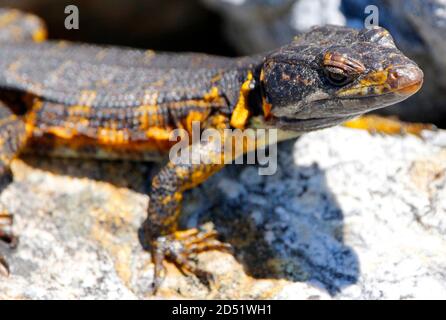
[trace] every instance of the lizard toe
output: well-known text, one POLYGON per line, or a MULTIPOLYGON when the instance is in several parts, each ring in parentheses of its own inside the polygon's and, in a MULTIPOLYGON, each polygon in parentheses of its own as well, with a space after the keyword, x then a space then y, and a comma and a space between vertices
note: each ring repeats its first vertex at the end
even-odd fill
MULTIPOLYGON (((4 242, 12 249, 16 248, 18 244, 18 237, 12 233, 11 229, 13 222, 13 216, 8 213, 0 213, 0 241, 4 242)), ((5 258, 0 254, 0 275, 5 276, 9 276, 9 266, 5 258)))
POLYGON ((0 255, 0 275, 5 277, 9 276, 9 266, 4 257, 0 255))
POLYGON ((195 259, 197 254, 207 251, 215 250, 227 252, 231 252, 232 248, 229 244, 222 242, 217 239, 217 232, 214 230, 200 229, 191 229, 183 231, 179 231, 167 236, 158 237, 152 245, 152 259, 155 266, 155 272, 153 286, 155 292, 159 289, 165 269, 163 265, 164 260, 174 263, 181 272, 185 275, 191 275, 196 276, 205 286, 210 287, 214 280, 212 273, 198 267, 195 259))
POLYGON ((2 212, 4 213, 0 213, 0 241, 4 242, 8 244, 10 248, 16 248, 18 244, 18 238, 12 231, 13 220, 13 216, 11 214, 2 212))

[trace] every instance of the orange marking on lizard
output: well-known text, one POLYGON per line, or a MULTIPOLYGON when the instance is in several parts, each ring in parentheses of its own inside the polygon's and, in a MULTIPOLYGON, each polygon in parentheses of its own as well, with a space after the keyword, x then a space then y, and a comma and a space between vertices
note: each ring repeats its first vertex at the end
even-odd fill
POLYGON ((266 102, 265 98, 263 98, 262 105, 262 107, 264 115, 265 120, 268 120, 271 116, 271 114, 272 104, 266 102))
POLYGON ((128 143, 130 139, 129 140, 129 135, 127 131, 125 130, 118 130, 111 128, 102 128, 98 129, 98 135, 97 139, 100 144, 120 145, 128 143))
POLYGON ((249 116, 248 101, 248 95, 250 91, 250 87, 253 77, 252 72, 248 72, 247 79, 242 85, 240 91, 239 99, 232 114, 230 122, 231 126, 239 129, 243 129, 249 116))
POLYGON ((169 141, 169 139, 171 136, 172 129, 170 128, 154 127, 150 127, 146 132, 146 134, 147 138, 157 140, 165 140, 169 141))
POLYGON ((149 127, 156 126, 160 126, 164 124, 164 122, 163 115, 159 113, 159 109, 160 108, 155 105, 144 105, 137 108, 137 113, 140 114, 140 129, 143 130, 149 129, 149 127))
POLYGON ((186 129, 189 133, 192 133, 192 123, 197 121, 201 123, 203 123, 206 119, 208 116, 211 110, 212 109, 204 109, 206 110, 202 112, 200 111, 190 111, 186 118, 184 122, 184 125, 186 129))
POLYGON ((204 97, 204 100, 209 102, 217 100, 220 96, 218 87, 213 86, 209 92, 204 94, 203 99, 204 97))
POLYGON ((47 31, 44 27, 40 28, 32 34, 33 41, 37 43, 42 42, 46 40, 48 35, 47 36, 47 31))
POLYGON ((90 114, 92 109, 91 108, 90 106, 82 105, 72 105, 74 106, 70 106, 66 109, 68 109, 68 114, 71 115, 85 115, 90 114))

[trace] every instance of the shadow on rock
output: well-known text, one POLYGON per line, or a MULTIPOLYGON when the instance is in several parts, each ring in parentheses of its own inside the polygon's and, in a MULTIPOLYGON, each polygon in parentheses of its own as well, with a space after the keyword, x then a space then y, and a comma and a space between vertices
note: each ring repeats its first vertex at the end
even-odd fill
POLYGON ((57 175, 61 175, 79 178, 86 178, 98 181, 107 182, 119 187, 126 188, 142 193, 148 193, 152 176, 157 172, 160 164, 152 163, 147 163, 131 161, 109 161, 90 159, 82 159, 62 158, 24 155, 20 158, 31 167, 50 172, 57 175))
MULTIPOLYGON (((359 261, 353 250, 344 244, 343 233, 343 214, 336 201, 326 184, 324 172, 316 165, 300 167, 295 164, 292 155, 293 142, 281 144, 277 174, 270 176, 259 176, 256 166, 229 166, 202 185, 186 194, 181 224, 185 229, 211 221, 224 239, 233 246, 236 259, 242 264, 247 274, 255 278, 282 279, 293 281, 306 281, 323 288, 334 295, 345 287, 357 282, 359 274, 359 261)), ((32 157, 21 157, 30 166, 57 174, 108 182, 119 187, 129 188, 141 193, 147 193, 151 177, 158 169, 159 165, 120 161, 105 161, 32 157)))
POLYGON ((189 194, 186 198, 185 211, 189 213, 183 218, 183 226, 188 227, 212 221, 224 240, 230 243, 234 248, 236 259, 242 263, 247 274, 256 278, 285 279, 292 281, 306 281, 323 288, 333 295, 339 292, 345 287, 357 282, 360 271, 358 258, 354 251, 343 243, 343 215, 334 196, 326 185, 325 174, 316 164, 306 167, 296 166, 292 158, 293 142, 281 144, 277 174, 270 176, 258 176, 256 166, 240 166, 232 165, 189 194))

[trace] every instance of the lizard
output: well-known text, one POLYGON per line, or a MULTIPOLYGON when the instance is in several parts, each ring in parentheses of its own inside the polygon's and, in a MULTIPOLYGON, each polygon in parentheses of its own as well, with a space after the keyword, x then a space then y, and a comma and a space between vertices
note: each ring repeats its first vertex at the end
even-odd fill
MULTIPOLYGON (((279 131, 279 140, 294 138, 304 133, 333 126, 347 122, 351 127, 369 128, 376 122, 357 117, 367 112, 403 101, 418 91, 423 84, 423 72, 415 63, 398 50, 390 33, 380 26, 361 30, 338 26, 317 26, 276 50, 260 55, 230 58, 196 53, 166 53, 127 48, 46 40, 47 31, 43 22, 33 15, 10 9, 0 9, 0 174, 6 174, 12 159, 26 152, 72 157, 83 156, 110 159, 122 158, 143 161, 164 160, 165 164, 152 180, 147 217, 142 226, 144 240, 149 246, 154 269, 153 286, 155 291, 160 287, 165 270, 164 261, 171 261, 183 272, 195 275, 209 283, 213 276, 195 265, 192 258, 197 254, 209 250, 230 250, 230 245, 219 241, 216 231, 198 227, 182 231, 178 224, 184 192, 200 184, 223 167, 221 152, 212 147, 213 143, 199 142, 187 145, 209 160, 196 163, 179 163, 165 157, 177 141, 172 141, 171 134, 178 128, 190 133, 193 123, 199 123, 203 129, 211 128, 222 134, 228 129, 275 129, 279 131)), ((0 239, 13 245, 18 241, 12 230, 12 214, 3 212, 0 216, 0 239)), ((5 259, 0 256, 0 270, 7 274, 9 270, 5 259)), ((390 131, 401 130, 402 126, 393 122, 390 131)), ((241 154, 252 150, 244 145, 241 154)), ((232 159, 241 155, 233 153, 232 159)))

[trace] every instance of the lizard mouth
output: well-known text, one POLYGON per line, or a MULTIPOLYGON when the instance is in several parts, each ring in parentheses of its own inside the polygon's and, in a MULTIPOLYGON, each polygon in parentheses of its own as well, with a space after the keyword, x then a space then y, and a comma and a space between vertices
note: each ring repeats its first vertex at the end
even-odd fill
POLYGON ((421 87, 423 83, 423 72, 415 64, 401 66, 392 66, 380 71, 371 73, 364 78, 355 86, 339 90, 334 97, 312 101, 293 115, 272 116, 269 121, 279 128, 297 131, 308 131, 326 128, 337 125, 370 111, 398 103, 406 99, 417 92, 421 87))
POLYGON ((309 131, 321 129, 341 124, 362 114, 394 104, 404 100, 419 90, 423 81, 411 84, 383 94, 373 94, 366 96, 365 95, 353 97, 339 97, 335 100, 326 99, 316 101, 311 104, 310 108, 316 110, 313 117, 306 117, 298 114, 294 117, 283 116, 279 117, 271 117, 268 121, 281 129, 299 131, 309 131), (336 107, 329 105, 333 103, 336 107), (323 105, 327 105, 325 109, 323 105))
POLYGON ((423 83, 422 74, 414 79, 397 79, 398 83, 394 83, 391 90, 378 86, 367 87, 369 93, 365 94, 349 96, 340 96, 335 100, 326 99, 313 102, 309 108, 315 110, 312 117, 307 117, 297 114, 296 117, 279 117, 275 119, 278 126, 282 126, 284 129, 311 130, 320 129, 340 124, 346 121, 373 110, 385 107, 402 101, 414 94, 420 89, 423 83))
POLYGON ((306 131, 322 129, 337 125, 347 121, 359 115, 355 115, 332 117, 309 118, 305 119, 290 118, 286 117, 274 118, 270 119, 276 126, 282 129, 288 130, 299 131, 306 131))

